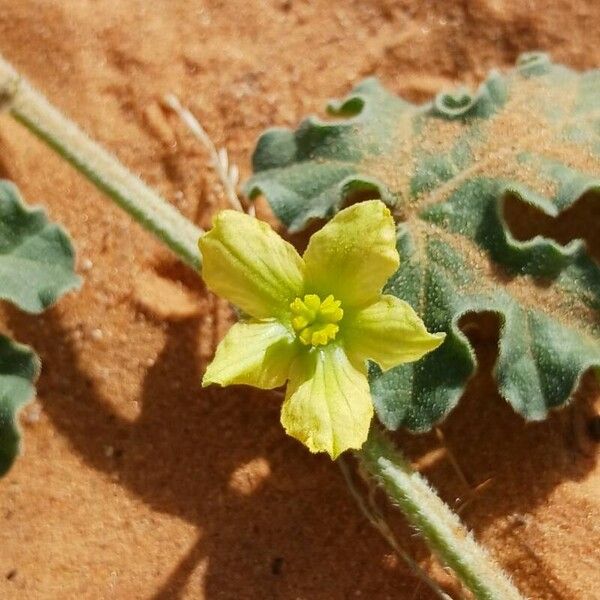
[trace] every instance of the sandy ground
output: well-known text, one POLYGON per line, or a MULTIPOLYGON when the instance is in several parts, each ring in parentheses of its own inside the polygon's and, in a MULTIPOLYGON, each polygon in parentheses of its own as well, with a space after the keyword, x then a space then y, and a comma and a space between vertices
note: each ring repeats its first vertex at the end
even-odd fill
MULTIPOLYGON (((23 413, 25 452, 9 476, 0 482, 0 597, 10 599, 169 599, 173 598, 318 600, 431 598, 427 592, 357 512, 335 464, 310 454, 283 434, 278 421, 279 397, 243 389, 200 390, 202 368, 232 318, 226 306, 209 298, 199 281, 146 234, 15 123, 3 116, 0 120, 0 175, 14 179, 30 202, 43 204, 74 236, 84 287, 40 318, 0 308, 0 329, 37 348, 44 364, 36 402, 23 413)), ((400 2, 129 0, 0 0, 0 51, 57 104, 196 222, 205 226, 223 201, 206 155, 159 106, 161 95, 173 91, 193 108, 217 144, 226 146, 246 177, 255 137, 270 124, 292 125, 308 113, 321 110, 326 99, 344 94, 359 78, 376 73, 392 90, 418 101, 458 81, 479 82, 489 68, 509 66, 522 50, 546 49, 558 60, 580 69, 600 66, 600 47, 594 32, 600 22, 600 3, 584 0, 400 2)), ((433 463, 424 471, 451 505, 483 481, 491 480, 463 510, 463 517, 530 598, 593 600, 600 589, 600 477, 596 446, 587 419, 599 392, 590 383, 569 409, 541 424, 525 424, 497 395, 491 376, 495 322, 472 331, 483 364, 462 402, 442 428, 470 485, 466 486, 446 458, 433 463)), ((401 542, 437 576, 444 577, 401 519, 389 512, 401 542)), ((398 439, 416 461, 441 444, 436 435, 403 436, 398 439)), ((588 216, 582 208, 572 220, 572 236, 586 235, 588 216)))

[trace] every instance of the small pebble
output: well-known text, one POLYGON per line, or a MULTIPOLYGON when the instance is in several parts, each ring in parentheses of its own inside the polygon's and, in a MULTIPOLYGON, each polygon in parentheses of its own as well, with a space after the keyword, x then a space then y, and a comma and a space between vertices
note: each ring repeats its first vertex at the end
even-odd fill
POLYGON ((103 333, 101 329, 97 328, 92 330, 90 334, 91 338, 95 341, 99 341, 103 339, 103 333))
POLYGON ((86 272, 92 269, 93 265, 93 262, 89 259, 87 258, 82 260, 81 267, 82 271, 86 272))
POLYGON ((24 423, 32 425, 37 423, 40 420, 42 409, 41 405, 38 402, 34 402, 27 407, 23 412, 22 419, 24 423))
MULTIPOLYGON (((271 468, 269 462, 265 459, 261 457, 257 457, 244 464, 236 468, 232 473, 229 480, 229 488, 242 496, 250 496, 255 493, 268 478, 271 474, 271 468)), ((228 437, 228 432, 224 432, 224 438, 228 437)))

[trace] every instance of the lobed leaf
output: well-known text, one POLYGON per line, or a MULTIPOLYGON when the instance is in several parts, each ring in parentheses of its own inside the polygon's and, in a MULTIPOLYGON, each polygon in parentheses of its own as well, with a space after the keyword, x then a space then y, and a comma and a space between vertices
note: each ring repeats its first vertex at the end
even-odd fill
POLYGON ((75 253, 69 238, 62 228, 48 221, 44 212, 40 209, 30 209, 23 202, 15 186, 9 182, 0 180, 0 299, 8 300, 27 312, 39 313, 54 303, 63 294, 80 286, 80 280, 74 271, 75 253))
POLYGON ((40 363, 37 357, 28 347, 17 344, 8 338, 0 335, 0 476, 4 475, 10 467, 19 451, 20 437, 17 422, 17 412, 34 395, 34 383, 38 376, 40 368, 40 363))
POLYGON ((371 388, 380 420, 391 429, 404 425, 414 430, 427 430, 456 404, 476 366, 473 350, 457 323, 466 313, 491 311, 499 315, 502 325, 495 374, 501 394, 527 419, 543 419, 550 409, 566 404, 584 371, 600 366, 600 269, 579 239, 563 245, 539 235, 523 242, 514 239, 503 217, 504 200, 511 195, 556 218, 585 194, 600 194, 600 70, 579 73, 551 62, 545 54, 531 53, 520 57, 515 68, 505 75, 494 71, 474 94, 463 88, 451 93, 440 93, 432 102, 418 106, 395 97, 372 78, 362 83, 344 101, 330 104, 328 111, 339 119, 327 123, 310 117, 295 132, 274 128, 260 137, 253 159, 255 174, 244 188, 251 198, 263 192, 278 217, 292 230, 302 229, 311 219, 331 217, 357 190, 364 196, 379 197, 393 207, 399 226, 398 243, 402 263, 385 290, 411 303, 432 331, 447 331, 446 343, 422 360, 383 373, 373 365, 370 371, 371 388))
MULTIPOLYGON (((62 228, 50 222, 42 210, 28 208, 23 202, 15 186, 7 181, 0 180, 0 299, 9 300, 23 310, 33 313, 39 313, 52 304, 64 293, 80 286, 80 281, 74 270, 75 254, 69 238, 62 228)), ((0 335, 0 477, 7 472, 19 451, 20 437, 17 422, 17 411, 34 395, 34 384, 40 369, 40 361, 31 349, 17 344, 8 338, 0 335)))

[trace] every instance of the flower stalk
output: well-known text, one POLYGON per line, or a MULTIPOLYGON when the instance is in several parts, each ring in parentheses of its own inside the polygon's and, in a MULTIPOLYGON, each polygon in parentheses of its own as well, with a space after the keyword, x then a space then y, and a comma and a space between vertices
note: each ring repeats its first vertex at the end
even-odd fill
POLYGON ((0 107, 8 110, 11 115, 66 160, 146 229, 158 237, 187 264, 198 271, 202 260, 196 244, 203 231, 182 215, 170 204, 123 165, 111 154, 90 138, 75 124, 49 103, 43 95, 36 90, 7 62, 0 55, 0 107))
POLYGON ((373 427, 367 441, 361 450, 356 453, 361 463, 370 475, 382 485, 391 501, 400 508, 408 520, 422 535, 430 548, 444 563, 452 569, 460 580, 473 594, 477 600, 524 600, 517 589, 485 550, 476 541, 473 536, 464 526, 458 517, 438 496, 423 477, 411 467, 408 462, 378 427, 373 427))

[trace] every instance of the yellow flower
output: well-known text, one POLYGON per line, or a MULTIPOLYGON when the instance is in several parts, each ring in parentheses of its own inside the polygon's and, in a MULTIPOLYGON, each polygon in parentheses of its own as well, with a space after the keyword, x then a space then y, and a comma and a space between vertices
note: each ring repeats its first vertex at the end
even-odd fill
POLYGON ((381 294, 382 287, 399 266, 394 222, 383 202, 375 200, 354 205, 341 211, 312 237, 302 257, 266 224, 239 212, 223 211, 216 218, 213 229, 200 239, 199 245, 203 258, 203 279, 213 292, 229 300, 248 316, 247 320, 234 325, 222 341, 203 378, 203 386, 214 383, 222 385, 244 384, 270 390, 288 383, 280 420, 287 433, 301 441, 313 452, 327 452, 333 459, 349 448, 359 449, 366 439, 373 413, 373 407, 367 377, 367 359, 376 362, 383 370, 418 359, 441 344, 445 334, 430 334, 412 308, 394 296, 381 294))

